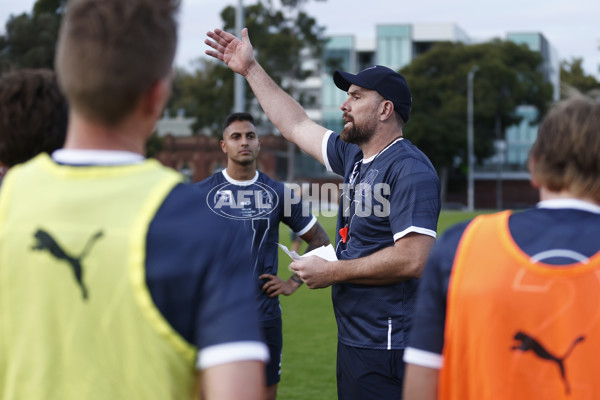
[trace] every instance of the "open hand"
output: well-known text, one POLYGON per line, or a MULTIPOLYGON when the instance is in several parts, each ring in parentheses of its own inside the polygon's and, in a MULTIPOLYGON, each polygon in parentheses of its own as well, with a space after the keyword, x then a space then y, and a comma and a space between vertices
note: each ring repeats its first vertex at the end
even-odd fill
POLYGON ((253 52, 253 48, 250 42, 247 28, 243 28, 241 32, 241 40, 228 32, 217 28, 213 31, 207 32, 207 36, 211 39, 205 39, 205 43, 215 50, 206 50, 205 53, 210 56, 218 59, 224 62, 231 70, 246 77, 250 69, 256 62, 253 52))

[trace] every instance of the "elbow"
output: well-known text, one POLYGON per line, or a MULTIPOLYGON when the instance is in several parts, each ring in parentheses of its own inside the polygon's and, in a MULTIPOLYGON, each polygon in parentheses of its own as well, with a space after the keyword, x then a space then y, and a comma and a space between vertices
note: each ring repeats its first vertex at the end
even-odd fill
POLYGON ((425 261, 419 261, 413 260, 410 262, 406 263, 404 268, 402 270, 398 271, 395 278, 399 281, 418 278, 422 276, 425 266, 425 261))

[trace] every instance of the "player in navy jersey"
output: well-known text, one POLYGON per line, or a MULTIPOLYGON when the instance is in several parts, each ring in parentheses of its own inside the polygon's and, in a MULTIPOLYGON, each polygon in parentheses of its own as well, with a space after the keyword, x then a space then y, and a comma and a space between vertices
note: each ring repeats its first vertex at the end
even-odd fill
POLYGON ((402 357, 412 319, 417 285, 429 251, 435 240, 440 206, 440 185, 435 169, 423 153, 403 137, 402 128, 408 120, 412 101, 407 83, 401 75, 383 66, 374 66, 354 75, 340 71, 334 72, 334 83, 349 96, 341 106, 346 123, 341 134, 331 132, 310 120, 302 107, 274 83, 254 58, 247 30, 242 30, 242 40, 217 28, 205 42, 214 49, 205 53, 224 62, 234 71, 245 76, 267 115, 283 135, 332 171, 344 177, 344 186, 340 200, 336 246, 338 261, 332 262, 310 258, 292 263, 291 267, 310 288, 332 287, 332 297, 338 328, 337 382, 339 399, 400 399, 404 366, 402 357))
POLYGON ((274 180, 257 170, 257 157, 260 150, 260 142, 253 117, 248 113, 233 113, 227 117, 224 123, 221 146, 227 157, 227 168, 198 183, 197 186, 209 193, 206 200, 211 209, 221 217, 235 221, 251 239, 252 261, 252 268, 246 271, 254 283, 260 309, 260 317, 270 354, 270 360, 266 367, 267 381, 267 400, 275 400, 281 369, 282 340, 281 309, 278 298, 279 294, 290 295, 302 284, 302 280, 294 273, 286 282, 277 276, 278 262, 279 223, 283 222, 308 244, 306 252, 330 243, 328 236, 315 217, 303 210, 302 203, 292 200, 293 193, 282 183, 274 180))
MULTIPOLYGON (((181 175, 143 156, 146 142, 170 95, 172 66, 177 40, 178 0, 71 0, 64 13, 55 58, 58 81, 70 107, 65 146, 51 155, 42 154, 9 170, 0 189, 0 277, 2 322, 0 326, 0 398, 5 400, 28 399, 199 399, 201 386, 203 399, 257 400, 264 398, 264 362, 269 358, 259 326, 257 304, 248 279, 237 273, 239 268, 250 267, 249 239, 233 223, 197 206, 207 195, 193 186, 183 185, 181 175), (228 240, 240 246, 234 253, 228 240)), ((41 117, 32 110, 31 118, 41 117)))
MULTIPOLYGON (((537 139, 530 152, 529 167, 532 185, 539 189, 540 201, 535 208, 507 216, 508 222, 490 230, 490 238, 501 238, 501 244, 487 249, 489 263, 505 253, 514 259, 503 268, 520 268, 508 287, 496 290, 497 280, 490 276, 479 283, 475 291, 453 286, 457 264, 474 271, 490 267, 487 262, 476 265, 465 264, 461 261, 478 250, 476 242, 470 245, 467 236, 472 229, 491 225, 489 216, 458 224, 442 235, 430 255, 419 290, 416 315, 404 359, 408 363, 405 385, 405 398, 413 399, 456 398, 448 394, 466 389, 477 398, 514 398, 530 389, 537 393, 544 387, 547 398, 560 398, 571 390, 584 389, 585 397, 598 397, 600 393, 587 386, 597 380, 586 381, 575 368, 598 370, 598 365, 577 358, 596 352, 584 349, 599 340, 590 333, 593 327, 598 328, 597 318, 588 318, 587 314, 596 314, 597 303, 590 299, 581 299, 587 306, 574 309, 569 307, 576 304, 577 294, 568 278, 590 271, 587 281, 594 286, 600 265, 600 104, 583 99, 570 99, 554 105, 539 127, 537 139), (462 352, 446 357, 448 334, 468 338, 469 330, 450 329, 448 314, 458 315, 458 304, 451 309, 450 292, 467 296, 471 304, 491 303, 496 305, 489 321, 480 321, 488 330, 464 346, 462 352), (494 340, 494 347, 508 352, 514 361, 500 376, 485 373, 488 364, 499 364, 499 359, 491 356, 489 347, 469 348, 495 332, 493 321, 505 326, 522 315, 529 321, 540 315, 545 322, 528 326, 523 323, 499 340, 494 340), (536 376, 528 380, 532 388, 525 384, 515 387, 514 380, 532 370, 536 376), (438 386, 441 375, 445 373, 466 376, 465 380, 457 379, 438 386), (531 294, 531 302, 521 302, 515 307, 510 306, 507 299, 531 294), (511 395, 494 390, 490 378, 505 379, 500 385, 504 391, 514 390, 511 395), (548 307, 552 299, 564 295, 570 296, 571 301, 548 307), (565 316, 584 319, 584 329, 564 320, 565 316), (539 364, 520 370, 527 350, 531 350, 529 361, 539 364), (566 332, 566 340, 553 344, 550 339, 566 332), (544 276, 556 279, 543 286, 538 283, 544 276), (486 387, 488 396, 476 397, 482 386, 486 387), (479 373, 470 374, 474 362, 479 373), (532 305, 540 297, 542 306, 532 305), (571 344, 572 351, 565 352, 571 344), (503 292, 507 300, 501 298, 503 292)), ((572 393, 574 398, 580 398, 580 394, 572 393)))

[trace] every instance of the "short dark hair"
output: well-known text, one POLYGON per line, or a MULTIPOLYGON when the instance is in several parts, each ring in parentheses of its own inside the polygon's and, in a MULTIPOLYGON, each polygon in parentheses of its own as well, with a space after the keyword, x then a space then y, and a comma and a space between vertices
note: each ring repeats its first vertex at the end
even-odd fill
POLYGON ((228 126, 234 122, 239 121, 247 121, 251 123, 256 126, 253 116, 249 113, 245 112, 237 112, 230 114, 225 120, 223 127, 222 132, 224 132, 228 126))
POLYGON ((176 49, 177 39, 177 26, 176 15, 180 0, 70 0, 67 5, 58 40, 55 64, 60 84, 72 108, 88 119, 110 125, 117 125, 134 109, 143 93, 159 80, 169 76, 176 49))
POLYGON ((66 100, 59 89, 55 73, 47 69, 32 70, 26 69, 6 73, 0 77, 0 160, 5 166, 10 167, 28 160, 41 152, 50 153, 63 146, 65 140, 68 120, 68 106, 66 100))

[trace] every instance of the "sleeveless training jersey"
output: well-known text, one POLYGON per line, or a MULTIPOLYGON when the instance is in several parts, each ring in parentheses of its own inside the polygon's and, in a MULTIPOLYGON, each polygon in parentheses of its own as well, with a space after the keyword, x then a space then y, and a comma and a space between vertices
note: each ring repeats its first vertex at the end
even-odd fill
POLYGON ((515 244, 508 230, 509 212, 477 217, 468 227, 457 250, 449 287, 443 366, 440 373, 439 399, 586 399, 597 398, 600 393, 600 382, 597 378, 600 366, 600 307, 600 253, 593 256, 585 263, 577 263, 558 268, 540 262, 536 263, 515 244))
MULTIPOLYGON (((592 256, 600 251, 600 243, 597 239, 600 235, 600 206, 574 199, 554 199, 540 202, 537 207, 511 214, 508 223, 510 234, 516 245, 526 254, 558 268, 592 256)), ((410 342, 404 356, 405 362, 431 368, 440 369, 443 364, 442 353, 444 342, 448 288, 457 248, 470 221, 466 221, 455 225, 447 230, 437 241, 430 254, 420 285, 414 323, 410 335, 410 342)))
MULTIPOLYGON (((158 310, 148 289, 145 263, 147 233, 155 215, 180 180, 179 175, 153 161, 121 166, 68 166, 55 164, 44 154, 10 171, 0 191, 0 354, 0 396, 4 399, 155 399, 185 399, 194 397, 198 348, 181 336, 158 310)), ((211 318, 201 306, 197 317, 206 317, 198 335, 203 346, 218 345, 223 342, 207 335, 209 331, 223 325, 218 316, 211 318)), ((228 300, 204 284, 205 278, 199 278, 196 288, 199 305, 205 296, 217 295, 223 302, 228 300)), ((248 339, 258 337, 258 326, 243 325, 250 329, 248 339)), ((171 289, 154 284, 163 294, 171 289)), ((218 244, 206 243, 214 251, 218 251, 218 244)), ((205 269, 203 277, 213 275, 205 269)), ((188 264, 191 271, 197 266, 188 264)))
MULTIPOLYGON (((399 239, 412 232, 435 237, 440 209, 440 186, 436 171, 427 157, 406 139, 397 139, 371 159, 363 159, 363 153, 357 145, 342 142, 338 134, 330 132, 323 138, 322 153, 326 168, 344 177, 344 185, 356 185, 354 190, 347 187, 342 191, 338 212, 336 240, 336 251, 338 259, 353 259, 367 256, 394 244, 399 239), (339 231, 343 226, 349 229, 346 244, 341 238, 339 231)), ((407 343, 407 337, 414 311, 418 279, 410 279, 393 285, 377 286, 343 283, 332 285, 332 297, 338 328, 338 340, 345 345, 371 349, 403 349, 407 343)))
POLYGON ((303 209, 301 202, 289 202, 293 193, 282 183, 274 180, 258 170, 255 176, 251 181, 236 181, 228 175, 226 169, 214 174, 210 177, 196 184, 197 187, 209 193, 206 199, 206 203, 215 213, 225 219, 235 221, 240 227, 251 239, 252 260, 253 264, 251 276, 254 282, 262 321, 272 320, 281 316, 281 310, 278 297, 271 298, 262 291, 263 282, 257 277, 266 273, 277 275, 278 269, 278 259, 279 223, 282 222, 290 227, 297 235, 301 236, 310 230, 316 222, 316 218, 303 209))

